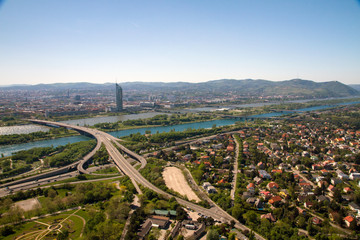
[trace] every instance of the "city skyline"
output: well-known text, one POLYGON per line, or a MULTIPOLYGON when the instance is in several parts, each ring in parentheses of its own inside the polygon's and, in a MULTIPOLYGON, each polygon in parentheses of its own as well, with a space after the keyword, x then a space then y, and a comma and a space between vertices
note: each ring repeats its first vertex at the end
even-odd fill
POLYGON ((120 83, 137 81, 148 82, 201 82, 218 79, 262 79, 278 81, 300 78, 318 82, 331 81, 339 81, 346 84, 358 84, 360 53, 360 36, 359 1, 278 1, 230 1, 226 2, 206 1, 193 2, 187 1, 154 1, 150 3, 143 1, 107 1, 106 3, 93 1, 63 1, 59 2, 37 1, 1 1, 0 8, 0 85, 78 82, 105 83, 120 79, 120 83))

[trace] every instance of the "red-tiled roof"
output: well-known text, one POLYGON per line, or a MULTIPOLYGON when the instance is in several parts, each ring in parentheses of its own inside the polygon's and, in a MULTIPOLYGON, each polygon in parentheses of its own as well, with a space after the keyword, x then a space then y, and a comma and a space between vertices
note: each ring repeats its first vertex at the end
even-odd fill
POLYGON ((247 185, 247 189, 251 188, 255 188, 255 184, 254 183, 250 183, 247 185))
POLYGON ((279 196, 275 196, 271 198, 268 202, 271 204, 278 202, 279 202, 283 199, 279 196))
POLYGON ((273 188, 279 188, 278 184, 274 182, 269 182, 267 186, 267 187, 272 189, 273 188))
POLYGON ((354 219, 352 216, 346 216, 344 219, 344 221, 346 221, 350 223, 355 220, 354 219))

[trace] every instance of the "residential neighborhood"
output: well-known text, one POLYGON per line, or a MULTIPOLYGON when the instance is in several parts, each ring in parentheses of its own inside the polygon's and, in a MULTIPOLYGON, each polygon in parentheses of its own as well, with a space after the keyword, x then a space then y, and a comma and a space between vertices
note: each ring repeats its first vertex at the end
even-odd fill
MULTIPOLYGON (((322 119, 330 113, 326 112, 322 116, 317 114, 306 114, 307 121, 295 120, 279 120, 269 121, 261 125, 250 124, 242 129, 231 134, 220 134, 209 139, 195 142, 175 149, 177 160, 188 168, 197 182, 210 197, 214 201, 225 210, 230 209, 234 212, 236 206, 245 206, 247 210, 252 210, 260 219, 266 219, 273 223, 290 217, 293 227, 303 229, 302 233, 308 236, 315 236, 316 231, 321 232, 329 230, 348 234, 359 229, 360 217, 360 181, 359 176, 360 164, 360 131, 345 124, 340 126, 322 119), (232 181, 234 177, 233 170, 234 161, 239 161, 235 201, 231 200, 229 194, 233 186, 232 181), (233 153, 236 148, 235 141, 239 142, 240 149, 238 157, 233 153), (282 213, 285 209, 291 213, 291 217, 282 213)), ((245 217, 242 222, 252 225, 245 217)))

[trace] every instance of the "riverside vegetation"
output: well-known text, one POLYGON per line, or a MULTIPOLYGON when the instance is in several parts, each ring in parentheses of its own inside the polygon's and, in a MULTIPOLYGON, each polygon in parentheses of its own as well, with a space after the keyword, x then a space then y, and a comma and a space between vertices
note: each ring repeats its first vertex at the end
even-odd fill
POLYGON ((0 169, 2 172, 0 175, 0 179, 11 177, 33 170, 43 170, 52 167, 59 167, 67 165, 77 161, 87 154, 90 150, 94 148, 96 144, 96 140, 91 140, 87 141, 83 141, 56 147, 35 148, 28 150, 20 151, 9 157, 0 158, 0 169))
POLYGON ((55 138, 65 137, 75 135, 79 135, 79 133, 73 130, 69 130, 66 128, 61 127, 59 128, 50 128, 48 132, 46 132, 40 131, 27 134, 18 134, 4 135, 0 135, 0 145, 3 145, 16 144, 34 141, 45 140, 55 138))

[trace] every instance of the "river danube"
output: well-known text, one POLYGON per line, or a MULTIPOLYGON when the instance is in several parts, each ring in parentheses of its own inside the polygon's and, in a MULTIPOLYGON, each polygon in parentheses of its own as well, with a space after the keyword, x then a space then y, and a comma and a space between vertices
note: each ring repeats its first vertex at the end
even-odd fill
MULTIPOLYGON (((216 120, 201 122, 192 123, 167 126, 152 127, 146 128, 142 128, 130 129, 111 132, 108 133, 116 137, 120 137, 127 136, 131 134, 138 133, 144 134, 148 129, 151 133, 162 132, 168 132, 172 130, 178 131, 182 131, 190 128, 194 129, 205 128, 210 128, 215 125, 218 126, 222 126, 231 125, 238 121, 244 121, 244 118, 235 118, 229 119, 216 120)), ((54 146, 65 145, 68 143, 72 143, 89 139, 88 137, 82 136, 73 136, 71 137, 67 137, 48 140, 42 141, 30 142, 28 143, 0 146, 0 153, 5 156, 9 156, 13 153, 21 150, 25 150, 30 149, 34 147, 39 147, 54 146)), ((333 107, 360 103, 360 101, 355 102, 351 102, 332 105, 328 105, 318 106, 300 109, 284 112, 276 112, 257 115, 250 116, 247 118, 263 118, 276 117, 285 115, 296 112, 300 112, 313 111, 325 109, 333 107)), ((144 116, 151 117, 162 113, 144 113, 141 118, 145 118, 144 116)), ((81 123, 86 124, 83 119, 73 122, 67 121, 68 123, 76 125, 81 123)))

